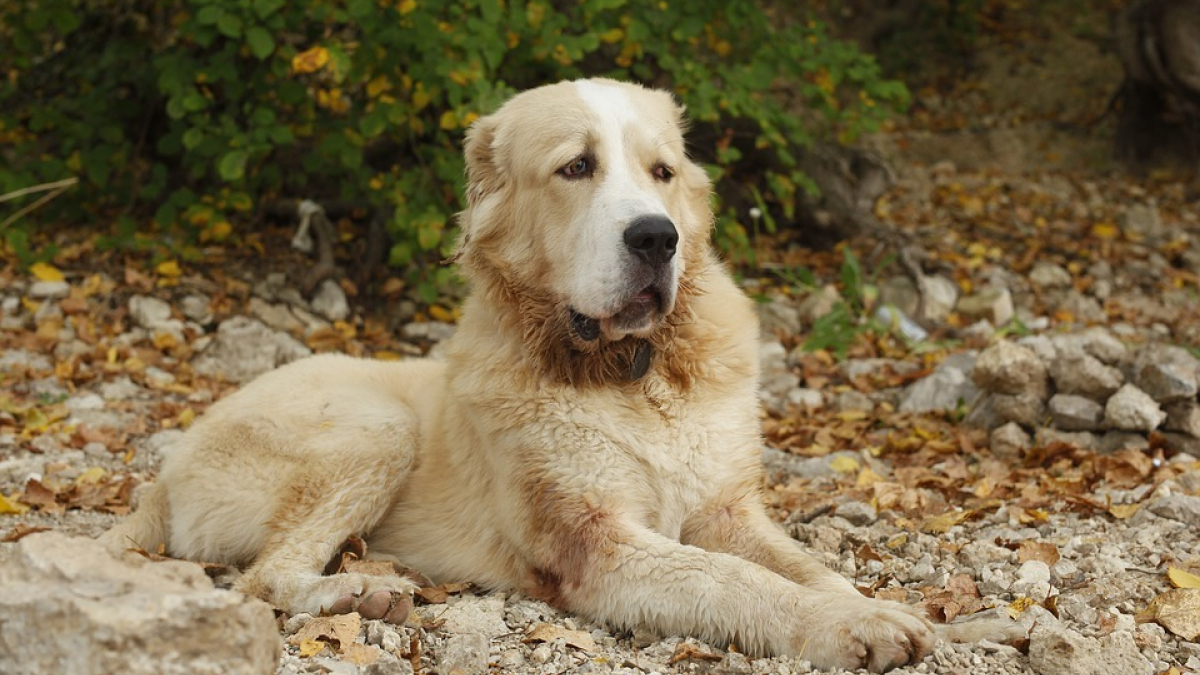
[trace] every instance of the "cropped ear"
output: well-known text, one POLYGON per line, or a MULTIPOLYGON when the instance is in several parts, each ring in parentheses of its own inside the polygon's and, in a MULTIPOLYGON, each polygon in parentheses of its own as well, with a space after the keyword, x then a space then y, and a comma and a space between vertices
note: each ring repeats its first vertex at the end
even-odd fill
POLYGON ((504 185, 504 180, 495 161, 495 140, 497 123, 494 116, 487 116, 474 122, 467 131, 464 149, 467 179, 466 195, 469 206, 476 207, 485 196, 499 190, 504 185))

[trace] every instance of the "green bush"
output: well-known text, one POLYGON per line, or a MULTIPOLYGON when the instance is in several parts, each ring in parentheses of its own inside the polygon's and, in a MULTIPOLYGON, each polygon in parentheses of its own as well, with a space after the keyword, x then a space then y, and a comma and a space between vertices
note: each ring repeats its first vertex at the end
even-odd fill
MULTIPOLYGON (((750 162, 769 167, 755 193, 767 207, 787 218, 807 180, 795 169, 795 151, 816 133, 850 137, 876 127, 890 110, 908 98, 903 85, 882 78, 873 59, 828 36, 823 25, 785 9, 764 10, 753 2, 605 0, 510 2, 499 0, 357 0, 286 3, 282 0, 41 0, 0 5, 0 111, 0 193, 76 175, 80 185, 4 231, 9 247, 19 249, 32 223, 98 223, 121 245, 166 241, 172 246, 238 235, 262 201, 280 197, 336 199, 392 208, 390 261, 432 290, 442 281, 433 262, 447 253, 452 241, 452 215, 462 206, 460 141, 464 128, 520 89, 563 78, 602 75, 672 87, 690 108, 698 157, 709 163, 719 187, 732 183, 750 162)), ((732 250, 746 244, 746 230, 726 211, 718 222, 718 241, 732 250)))

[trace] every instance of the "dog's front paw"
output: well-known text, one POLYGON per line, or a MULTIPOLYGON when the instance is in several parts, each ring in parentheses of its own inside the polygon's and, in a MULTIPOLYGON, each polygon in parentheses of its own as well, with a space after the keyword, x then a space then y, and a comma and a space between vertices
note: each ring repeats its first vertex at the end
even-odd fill
POLYGON ((396 576, 380 576, 352 573, 342 573, 321 578, 311 586, 304 602, 307 611, 340 614, 355 612, 368 619, 381 619, 394 624, 404 624, 413 609, 412 591, 416 587, 410 580, 396 576))
POLYGON ((854 669, 865 668, 873 672, 885 672, 891 669, 920 662, 932 649, 937 639, 930 623, 918 615, 918 610, 895 602, 840 596, 825 605, 813 616, 807 617, 795 650, 796 654, 822 669, 837 668, 854 669))

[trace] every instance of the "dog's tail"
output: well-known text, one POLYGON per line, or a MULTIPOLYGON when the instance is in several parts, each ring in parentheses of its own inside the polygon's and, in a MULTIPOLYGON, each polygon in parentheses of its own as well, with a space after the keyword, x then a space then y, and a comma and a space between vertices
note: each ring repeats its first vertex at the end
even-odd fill
POLYGON ((167 543, 169 535, 169 522, 170 508, 166 487, 161 481, 148 486, 140 497, 137 508, 132 514, 100 536, 99 540, 113 555, 120 555, 124 550, 139 549, 151 553, 160 553, 167 543))

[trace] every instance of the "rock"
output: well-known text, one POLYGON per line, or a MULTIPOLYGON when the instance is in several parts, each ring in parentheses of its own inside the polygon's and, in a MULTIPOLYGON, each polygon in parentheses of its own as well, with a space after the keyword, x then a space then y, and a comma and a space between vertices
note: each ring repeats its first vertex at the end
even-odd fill
POLYGON ((67 297, 70 293, 70 285, 65 281, 43 281, 39 280, 30 284, 27 290, 27 294, 30 298, 43 300, 52 299, 59 299, 67 297))
POLYGON ((756 303, 755 307, 759 318, 760 330, 763 336, 795 335, 803 331, 803 324, 800 317, 800 313, 794 301, 785 297, 772 297, 766 302, 756 303))
POLYGON ((1002 340, 993 344, 981 352, 975 362, 972 372, 973 381, 982 389, 1001 394, 1026 394, 1041 398, 1045 396, 1048 384, 1047 369, 1042 361, 1033 350, 1006 340, 1002 340))
POLYGON ((995 455, 1002 457, 1017 457, 1030 446, 1031 440, 1029 435, 1016 423, 1008 422, 992 430, 989 436, 989 447, 995 455))
POLYGON ((1057 264, 1046 262, 1036 263, 1028 276, 1029 281, 1037 288, 1051 289, 1066 288, 1072 286, 1072 276, 1067 269, 1057 264))
POLYGON ((787 350, 778 340, 763 341, 759 346, 760 376, 759 398, 770 408, 778 410, 791 391, 799 386, 800 378, 791 369, 787 362, 787 350))
POLYGON ((423 340, 438 343, 445 341, 456 332, 456 325, 438 321, 425 321, 427 322, 411 323, 405 324, 401 329, 402 336, 410 340, 423 340))
POLYGON ((1083 449, 1095 449, 1099 443, 1097 436, 1090 432, 1071 432, 1050 428, 1043 427, 1036 430, 1034 444, 1040 446, 1057 442, 1065 443, 1083 449))
POLYGON ((961 403, 972 404, 981 392, 968 375, 972 371, 976 358, 973 353, 965 352, 950 356, 943 360, 931 374, 907 387, 901 397, 898 409, 903 412, 921 412, 941 410, 955 410, 961 403))
POLYGON ((161 325, 171 319, 171 306, 166 302, 156 297, 135 295, 128 300, 128 307, 130 315, 135 324, 149 330, 161 325))
POLYGON ((824 407, 824 397, 821 391, 809 388, 797 387, 787 392, 786 398, 786 402, 805 411, 812 411, 819 410, 824 407))
POLYGON ((848 390, 838 394, 833 403, 833 407, 837 412, 852 411, 871 411, 875 409, 875 404, 870 397, 856 390, 848 390))
POLYGON ((326 279, 318 287, 310 304, 313 311, 333 321, 343 321, 349 316, 350 310, 346 296, 344 291, 338 283, 330 279, 326 279))
POLYGON ((861 526, 868 525, 874 522, 878 519, 878 514, 875 508, 869 504, 862 502, 853 500, 838 504, 835 511, 835 515, 843 518, 855 526, 861 526))
POLYGON ((198 566, 182 562, 154 562, 132 554, 122 561, 113 557, 95 540, 49 532, 30 535, 17 544, 15 553, 0 570, 0 672, 12 675, 40 675, 46 673, 70 673, 74 675, 256 675, 273 672, 282 647, 272 608, 264 602, 229 591, 217 589, 198 566))
POLYGON ((914 363, 895 359, 879 358, 865 358, 863 359, 848 359, 838 364, 837 368, 847 379, 852 380, 884 374, 889 371, 900 375, 915 372, 921 367, 914 363))
POLYGON ((1103 322, 1107 320, 1107 314, 1096 299, 1082 294, 1072 289, 1067 291, 1057 306, 1057 311, 1073 318, 1076 323, 1090 324, 1103 322))
POLYGON ((1193 400, 1173 402, 1164 407, 1168 417, 1163 425, 1166 430, 1178 431, 1194 438, 1200 438, 1200 406, 1193 400))
POLYGON ((1050 337, 1043 335, 1027 335, 1017 340, 1017 344, 1033 351, 1044 363, 1048 363, 1057 358, 1058 351, 1050 337))
POLYGON ((916 312, 919 301, 919 294, 911 278, 907 276, 895 276, 884 281, 879 287, 878 306, 892 306, 905 315, 911 316, 916 312))
POLYGON ((1146 509, 1158 516, 1181 522, 1193 527, 1200 527, 1200 496, 1195 495, 1173 494, 1155 499, 1146 505, 1146 509))
POLYGON ((1154 240, 1162 236, 1165 230, 1157 207, 1153 205, 1135 204, 1129 206, 1120 217, 1120 226, 1123 232, 1130 233, 1147 240, 1154 240))
POLYGON ((959 299, 956 305, 956 311, 969 321, 987 320, 995 326, 1002 326, 1012 319, 1014 308, 1011 293, 1007 288, 991 288, 972 295, 968 295, 959 299))
POLYGON ((186 318, 199 324, 205 325, 211 323, 213 319, 212 313, 209 307, 210 299, 205 296, 197 294, 193 294, 184 297, 179 304, 180 310, 186 318))
POLYGON ((1146 449, 1150 445, 1145 435, 1137 432, 1117 430, 1113 430, 1106 433, 1096 442, 1095 449, 1104 455, 1127 449, 1146 449))
POLYGON ((1048 409, 1054 424, 1057 428, 1067 431, 1096 431, 1103 428, 1105 417, 1105 407, 1093 400, 1080 396, 1068 394, 1057 394, 1049 400, 1048 409))
POLYGON ((274 368, 311 354, 311 349, 285 333, 274 331, 261 322, 247 317, 236 316, 222 322, 218 328, 216 339, 203 354, 194 361, 194 368, 196 372, 209 377, 220 377, 233 382, 244 383, 274 368))
POLYGON ((504 598, 496 595, 480 596, 463 596, 455 598, 453 603, 438 617, 445 622, 445 630, 449 636, 438 654, 439 670, 447 675, 469 675, 488 672, 489 651, 492 640, 511 631, 504 619, 504 598))
POLYGON ((466 634, 451 634, 436 655, 439 666, 438 672, 448 675, 472 675, 488 672, 489 650, 489 640, 485 635, 474 633, 466 634))
MULTIPOLYGON (((1076 357, 1086 355, 1090 355, 1106 365, 1116 365, 1122 362, 1128 354, 1128 350, 1123 343, 1106 328, 1096 326, 1077 333, 1056 335, 1049 340, 1055 351, 1055 355, 1076 357)), ((1043 356, 1048 360, 1053 357, 1043 356)))
POLYGON ((1028 560, 1019 567, 1016 574, 1016 579, 1009 590, 1014 594, 1022 595, 1040 600, 1048 596, 1050 590, 1051 572, 1048 564, 1038 560, 1028 560))
POLYGON ((1091 355, 1060 355, 1050 363, 1049 372, 1059 393, 1080 395, 1095 400, 1105 400, 1120 388, 1124 381, 1121 371, 1113 367, 1104 364, 1091 355))
POLYGON ((1040 675, 1153 675, 1153 666, 1140 652, 1130 632, 1119 632, 1113 633, 1100 640, 1083 636, 1057 622, 1045 621, 1035 625, 1030 636, 1029 651, 1029 666, 1040 675))
POLYGON ((249 301, 248 306, 249 313, 272 329, 289 333, 298 333, 304 330, 304 325, 290 310, 287 305, 270 303, 254 295, 249 301))
POLYGON ((997 419, 1000 423, 1013 422, 1027 428, 1037 426, 1045 415, 1045 404, 1040 396, 1033 394, 994 394, 989 397, 997 419))
MULTIPOLYGON (((956 305, 959 294, 959 289, 956 283, 951 280, 941 276, 932 276, 924 278, 924 303, 921 308, 921 314, 918 318, 923 321, 938 323, 944 322, 956 305)), ((905 313, 911 315, 910 311, 905 313)))
POLYGON ((1108 425, 1118 430, 1151 432, 1166 420, 1167 414, 1161 410, 1157 402, 1147 394, 1131 384, 1126 384, 1110 397, 1105 406, 1105 420, 1108 425))
POLYGON ((1164 402, 1195 398, 1198 392, 1197 375, 1200 370, 1200 362, 1184 349, 1169 345, 1153 344, 1142 348, 1137 354, 1131 367, 1132 371, 1130 379, 1133 383, 1157 401, 1164 402))
POLYGON ((832 285, 827 285, 809 294, 802 300, 797 308, 800 320, 806 325, 812 325, 815 321, 829 313, 840 298, 837 288, 832 285))

